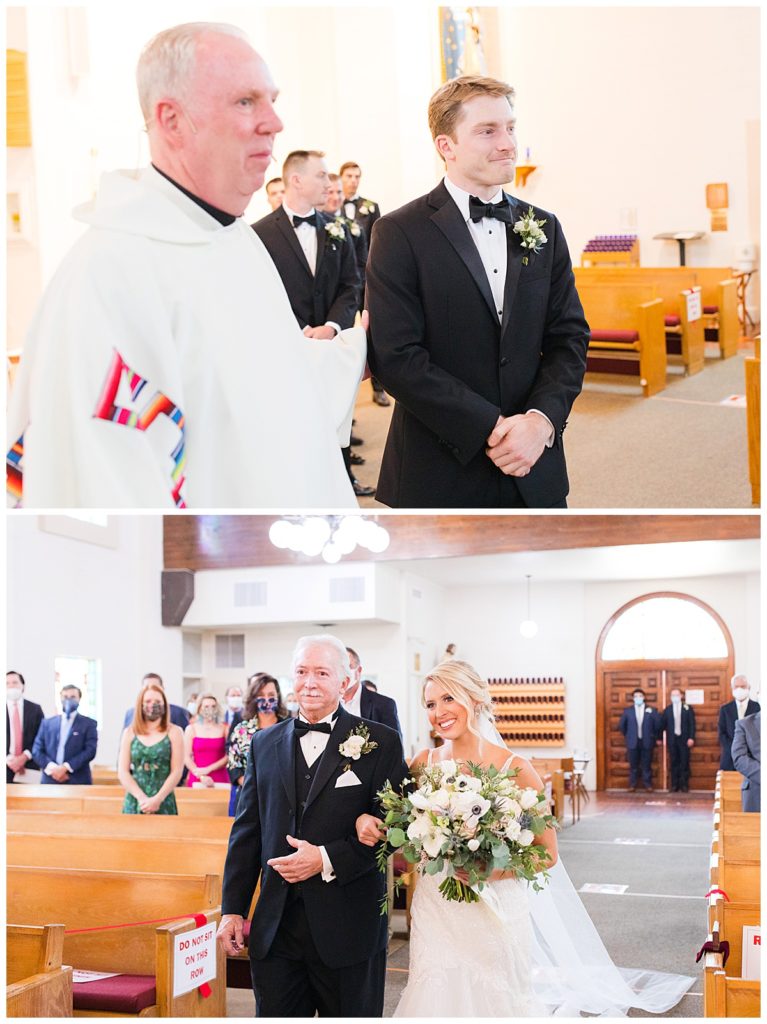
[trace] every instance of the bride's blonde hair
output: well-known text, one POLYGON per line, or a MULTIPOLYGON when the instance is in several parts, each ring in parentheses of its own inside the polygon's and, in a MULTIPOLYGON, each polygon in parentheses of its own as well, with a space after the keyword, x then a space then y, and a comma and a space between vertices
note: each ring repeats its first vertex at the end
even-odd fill
POLYGON ((494 719, 492 699, 487 681, 483 679, 469 663, 451 658, 442 661, 433 668, 424 679, 422 690, 422 703, 425 707, 425 689, 430 682, 439 683, 467 712, 467 725, 470 732, 478 737, 481 744, 483 740, 477 727, 481 715, 494 719))

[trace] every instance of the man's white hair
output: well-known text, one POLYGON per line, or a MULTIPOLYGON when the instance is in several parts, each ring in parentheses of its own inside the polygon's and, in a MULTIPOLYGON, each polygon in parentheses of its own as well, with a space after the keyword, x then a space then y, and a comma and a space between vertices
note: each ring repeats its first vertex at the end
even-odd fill
POLYGON ((735 687, 738 682, 742 682, 747 688, 749 685, 748 680, 746 675, 742 673, 736 673, 731 679, 731 687, 735 687))
POLYGON ((344 644, 336 637, 330 634, 321 634, 301 637, 297 642, 294 651, 291 666, 294 671, 300 654, 304 648, 315 645, 325 645, 335 650, 342 679, 352 676, 348 653, 344 644))
POLYGON ((211 33, 232 36, 248 42, 247 35, 237 27, 227 23, 195 22, 178 25, 158 33, 146 44, 139 58, 136 73, 139 100, 145 121, 149 122, 153 116, 155 104, 162 96, 182 100, 187 97, 195 66, 196 47, 200 36, 211 33))

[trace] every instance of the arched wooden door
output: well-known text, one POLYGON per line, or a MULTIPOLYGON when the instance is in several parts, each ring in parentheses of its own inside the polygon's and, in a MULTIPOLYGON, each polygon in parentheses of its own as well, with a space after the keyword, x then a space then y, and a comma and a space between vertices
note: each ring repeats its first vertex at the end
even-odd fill
MULTIPOLYGON (((719 759, 717 724, 720 705, 730 699, 729 681, 734 671, 734 657, 732 639, 724 622, 712 608, 697 599, 685 594, 664 592, 644 595, 620 608, 606 624, 599 638, 596 654, 597 762, 597 789, 628 789, 628 766, 624 738, 618 727, 622 711, 631 704, 631 693, 638 686, 645 691, 647 705, 659 713, 669 704, 671 689, 678 685, 696 714, 696 742, 692 751, 690 767, 690 790, 713 790, 719 759), (694 633, 684 641, 690 650, 695 651, 694 618, 708 627, 709 634, 705 641, 701 637, 700 648, 721 652, 721 656, 703 657, 616 658, 603 656, 611 653, 608 637, 622 616, 641 603, 665 598, 670 612, 674 601, 690 602, 696 609, 693 621, 686 626, 694 633), (713 621, 700 618, 702 612, 713 621), (717 642, 715 631, 721 636, 721 643, 717 642)), ((653 785, 661 790, 669 787, 669 768, 665 742, 656 749, 653 761, 653 785)))

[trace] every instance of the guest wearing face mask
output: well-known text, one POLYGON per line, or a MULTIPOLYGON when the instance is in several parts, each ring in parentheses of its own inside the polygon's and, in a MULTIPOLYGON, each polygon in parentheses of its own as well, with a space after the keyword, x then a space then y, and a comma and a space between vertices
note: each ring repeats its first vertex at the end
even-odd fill
POLYGON ((185 764, 189 772, 187 787, 199 783, 206 787, 213 787, 215 783, 228 784, 226 742, 228 727, 223 721, 222 710, 214 694, 204 693, 198 699, 195 722, 189 725, 184 734, 185 764))
POLYGON ((732 700, 724 704, 720 708, 718 724, 718 736, 721 750, 720 765, 720 770, 735 771, 731 750, 735 729, 735 723, 745 717, 760 712, 760 704, 756 701, 750 699, 750 688, 747 677, 743 674, 735 674, 731 681, 732 700))
MULTIPOLYGON (((670 788, 672 792, 687 792, 689 788, 690 760, 690 752, 695 742, 695 714, 693 708, 683 702, 683 695, 680 687, 673 687, 670 693, 671 702, 661 714, 661 733, 665 731, 670 763, 670 788)), ((661 743, 660 734, 657 743, 661 743)))
POLYGON ((224 719, 226 725, 230 727, 234 724, 242 719, 243 697, 243 689, 239 686, 229 686, 225 692, 225 697, 226 707, 224 719))
POLYGON ((24 698, 25 682, 23 675, 15 670, 8 670, 7 675, 6 748, 6 780, 7 784, 34 781, 39 781, 39 769, 32 756, 32 748, 39 728, 44 718, 44 713, 41 706, 24 698))
POLYGON ((122 813, 133 814, 159 814, 174 815, 178 813, 173 789, 180 779, 184 765, 184 743, 182 730, 170 721, 169 708, 163 689, 155 684, 143 686, 138 696, 132 722, 125 730, 121 739, 118 767, 118 777, 126 792, 122 813))
POLYGON ((197 710, 197 705, 199 696, 196 692, 192 692, 189 696, 186 706, 186 710, 188 717, 188 724, 192 724, 196 720, 197 710))
POLYGON ((291 691, 286 695, 285 704, 286 709, 290 717, 296 718, 300 709, 300 706, 296 698, 295 693, 291 691))
POLYGON ((96 754, 98 738, 96 721, 79 713, 78 709, 83 694, 78 686, 64 686, 60 693, 62 713, 44 720, 37 734, 32 750, 33 757, 42 770, 41 782, 45 784, 59 784, 90 785, 92 781, 90 765, 96 754))
MULTIPOLYGON (((190 714, 186 709, 172 703, 169 703, 169 716, 170 722, 178 726, 184 731, 190 720, 190 714)), ((157 673, 149 672, 142 679, 142 687, 150 684, 164 691, 164 684, 162 678, 157 673)), ((134 714, 134 708, 132 707, 126 710, 124 718, 124 728, 131 724, 134 714)))
POLYGON ((250 679, 244 702, 243 719, 231 730, 228 752, 228 771, 232 784, 229 812, 230 816, 235 816, 240 791, 243 781, 252 738, 255 733, 271 726, 288 717, 288 713, 282 701, 277 680, 273 677, 264 673, 258 673, 250 679))
POLYGON ((659 729, 659 715, 645 705, 645 693, 640 687, 632 690, 632 705, 623 711, 619 724, 619 729, 624 734, 629 764, 629 793, 637 790, 638 775, 641 767, 642 781, 645 791, 652 791, 652 760, 659 729))

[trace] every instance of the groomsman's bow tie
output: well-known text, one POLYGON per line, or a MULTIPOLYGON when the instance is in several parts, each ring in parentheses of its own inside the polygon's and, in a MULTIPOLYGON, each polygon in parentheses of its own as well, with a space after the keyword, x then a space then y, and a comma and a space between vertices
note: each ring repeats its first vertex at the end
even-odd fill
POLYGON ((307 223, 312 227, 316 227, 316 212, 304 217, 296 215, 293 216, 293 224, 294 228, 298 228, 303 223, 307 223))
POLYGON ((512 212, 510 204, 504 199, 496 204, 486 203, 474 196, 470 196, 470 217, 473 222, 477 222, 486 217, 495 218, 510 224, 512 223, 512 212))
POLYGON ((332 731, 331 723, 327 722, 322 722, 314 724, 307 722, 297 718, 294 726, 296 734, 300 736, 311 731, 323 732, 329 735, 332 731))

